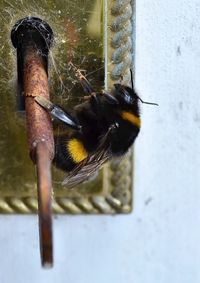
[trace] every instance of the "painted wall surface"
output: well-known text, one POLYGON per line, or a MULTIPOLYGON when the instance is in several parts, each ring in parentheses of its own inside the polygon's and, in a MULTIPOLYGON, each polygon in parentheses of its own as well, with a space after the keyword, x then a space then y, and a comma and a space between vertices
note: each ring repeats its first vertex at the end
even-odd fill
POLYGON ((37 217, 0 216, 0 283, 26 282, 93 283, 120 283, 124 282, 131 283, 200 283, 200 176, 199 172, 200 164, 200 1, 172 0, 137 0, 136 87, 141 97, 145 100, 159 103, 159 108, 146 105, 142 105, 142 130, 135 147, 135 203, 134 214, 122 216, 99 216, 57 217, 54 222, 55 254, 55 265, 53 270, 41 270, 39 257, 37 217))

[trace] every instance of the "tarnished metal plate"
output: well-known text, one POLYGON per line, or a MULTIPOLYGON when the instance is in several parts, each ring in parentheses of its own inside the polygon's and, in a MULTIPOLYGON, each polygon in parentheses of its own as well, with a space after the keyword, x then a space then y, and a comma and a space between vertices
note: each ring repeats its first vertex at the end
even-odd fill
MULTIPOLYGON (((0 213, 37 213, 37 197, 35 169, 28 155, 24 114, 18 111, 16 102, 17 82, 16 54, 10 40, 11 29, 17 20, 29 15, 38 17, 47 21, 53 30, 55 37, 54 47, 50 50, 49 63, 49 80, 51 100, 63 106, 68 109, 79 103, 84 94, 79 84, 69 71, 68 64, 70 60, 86 72, 91 83, 97 90, 104 88, 108 89, 112 87, 113 82, 119 80, 122 74, 124 83, 128 83, 130 79, 129 70, 133 63, 134 45, 132 40, 134 24, 134 6, 132 1, 109 1, 89 0, 83 1, 79 0, 69 1, 28 1, 24 2, 15 0, 11 2, 2 0, 0 4, 0 18, 1 22, 0 31, 0 87, 1 91, 0 106, 0 213)), ((66 175, 53 167, 53 206, 54 212, 63 214, 100 213, 112 214, 117 213, 129 213, 132 208, 132 156, 131 151, 127 156, 119 161, 115 160, 110 164, 106 164, 94 180, 71 190, 62 187, 61 182, 66 175)))

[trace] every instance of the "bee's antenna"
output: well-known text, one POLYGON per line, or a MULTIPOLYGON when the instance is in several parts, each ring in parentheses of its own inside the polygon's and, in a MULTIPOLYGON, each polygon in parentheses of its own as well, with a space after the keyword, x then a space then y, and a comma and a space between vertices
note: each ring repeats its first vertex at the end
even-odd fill
POLYGON ((159 104, 150 102, 143 101, 137 94, 137 97, 142 103, 152 105, 159 106, 159 104))
MULTIPOLYGON (((144 101, 136 94, 137 98, 143 103, 146 104, 159 106, 158 105, 157 103, 153 103, 144 101)), ((133 77, 133 73, 131 68, 130 70, 131 78, 131 82, 132 90, 134 91, 133 77)))

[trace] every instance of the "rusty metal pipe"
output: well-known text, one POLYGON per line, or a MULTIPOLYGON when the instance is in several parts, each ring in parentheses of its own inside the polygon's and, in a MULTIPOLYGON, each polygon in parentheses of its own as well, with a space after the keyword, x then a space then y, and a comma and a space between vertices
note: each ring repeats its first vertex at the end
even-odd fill
MULTIPOLYGON (((47 69, 48 63, 47 58, 49 49, 53 39, 53 32, 47 23, 37 18, 28 17, 17 22, 13 28, 11 34, 12 43, 17 50, 18 71, 21 73, 18 76, 18 82, 20 85, 20 90, 24 93, 26 114, 28 144, 31 158, 36 165, 37 173, 39 221, 40 237, 41 261, 43 266, 52 266, 53 262, 53 252, 52 219, 51 196, 51 191, 52 187, 51 182, 51 173, 50 169, 52 160, 54 156, 54 143, 52 126, 49 114, 34 101, 34 97, 40 95, 49 100, 48 80, 47 69)), ((17 93, 23 97, 22 93, 17 93)))
POLYGON ((39 212, 39 226, 41 254, 42 265, 45 267, 51 267, 53 263, 53 253, 52 232, 52 228, 51 205, 51 176, 50 171, 51 163, 48 154, 48 149, 45 142, 38 142, 36 149, 37 179, 39 212))
POLYGON ((35 153, 37 143, 41 141, 45 142, 48 149, 49 158, 52 160, 54 155, 54 143, 52 127, 51 119, 48 113, 35 102, 34 97, 39 95, 49 100, 48 79, 47 74, 44 66, 45 66, 43 58, 39 55, 35 49, 29 46, 25 53, 24 60, 24 74, 23 78, 24 84, 25 104, 26 114, 27 130, 28 144, 31 158, 35 164, 35 160, 36 162, 35 153))

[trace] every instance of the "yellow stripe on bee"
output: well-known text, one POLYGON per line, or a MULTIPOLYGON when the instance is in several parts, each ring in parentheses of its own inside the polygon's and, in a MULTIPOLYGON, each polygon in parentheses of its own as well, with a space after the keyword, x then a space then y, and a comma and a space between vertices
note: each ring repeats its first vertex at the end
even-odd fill
POLYGON ((134 125, 139 128, 141 127, 141 121, 140 117, 137 116, 132 113, 131 113, 127 111, 122 111, 121 114, 121 116, 123 119, 128 121, 134 125))
POLYGON ((69 140, 66 145, 67 147, 68 153, 69 151, 70 156, 75 163, 79 163, 80 162, 86 158, 87 158, 88 154, 82 142, 75 138, 74 138, 70 140, 69 140))

